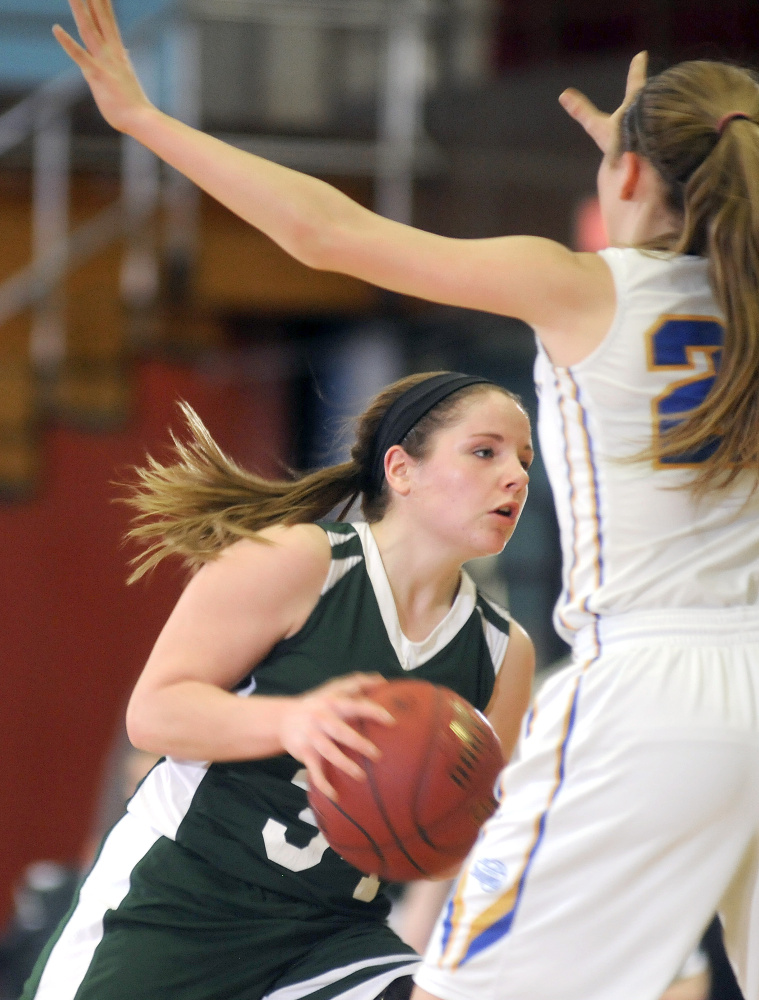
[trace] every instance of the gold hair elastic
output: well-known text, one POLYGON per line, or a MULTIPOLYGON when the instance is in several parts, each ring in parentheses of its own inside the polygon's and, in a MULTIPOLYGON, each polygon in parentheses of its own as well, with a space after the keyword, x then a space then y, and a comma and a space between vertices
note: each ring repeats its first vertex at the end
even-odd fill
POLYGON ((721 136, 726 125, 731 121, 735 119, 740 118, 748 120, 752 120, 751 116, 747 113, 742 111, 732 111, 722 116, 717 122, 715 127, 717 132, 721 136))

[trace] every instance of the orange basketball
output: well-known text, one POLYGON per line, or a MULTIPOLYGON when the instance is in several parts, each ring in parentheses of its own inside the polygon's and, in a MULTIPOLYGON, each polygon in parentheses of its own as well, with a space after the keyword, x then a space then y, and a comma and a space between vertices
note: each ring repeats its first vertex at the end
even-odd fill
POLYGON ((392 727, 364 719, 356 727, 383 752, 377 761, 346 751, 366 771, 367 779, 360 782, 325 761, 325 774, 339 796, 336 803, 314 788, 309 793, 309 800, 319 826, 333 850, 360 870, 387 880, 401 881, 442 876, 464 859, 476 839, 480 827, 497 806, 493 788, 504 762, 499 740, 484 716, 453 690, 422 680, 402 679, 386 683, 371 696, 389 710, 397 722, 392 727))

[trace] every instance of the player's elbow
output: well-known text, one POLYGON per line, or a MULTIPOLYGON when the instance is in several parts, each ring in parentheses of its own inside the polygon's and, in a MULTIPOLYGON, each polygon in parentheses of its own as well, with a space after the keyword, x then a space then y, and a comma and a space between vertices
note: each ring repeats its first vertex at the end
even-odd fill
POLYGON ((149 750, 148 746, 149 740, 143 720, 139 711, 133 707, 131 701, 127 709, 125 722, 127 735, 132 746, 139 750, 149 750))
POLYGON ((341 261, 339 249, 343 241, 340 232, 340 225, 330 220, 320 219, 310 216, 306 218, 300 218, 292 224, 290 238, 290 251, 293 256, 308 267, 318 270, 341 270, 341 261))
POLYGON ((314 199, 305 211, 302 206, 293 210, 289 222, 286 249, 304 264, 315 269, 353 274, 357 255, 366 243, 374 239, 375 215, 345 197, 314 199))
POLYGON ((127 706, 125 722, 127 735, 131 744, 138 750, 160 754, 164 752, 164 748, 159 745, 160 741, 155 726, 151 721, 152 715, 143 698, 133 695, 127 706))

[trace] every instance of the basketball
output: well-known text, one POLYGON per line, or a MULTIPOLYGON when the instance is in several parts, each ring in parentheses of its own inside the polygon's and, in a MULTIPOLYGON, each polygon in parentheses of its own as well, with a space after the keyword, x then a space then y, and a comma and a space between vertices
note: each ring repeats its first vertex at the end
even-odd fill
POLYGON ((325 774, 337 793, 337 802, 315 789, 309 791, 309 801, 319 827, 333 850, 359 870, 386 880, 399 881, 440 877, 462 861, 475 841, 480 826, 495 811, 494 784, 504 763, 499 739, 483 715, 452 690, 420 679, 391 680, 372 695, 397 721, 390 726, 361 719, 356 728, 383 752, 377 762, 349 750, 344 751, 363 767, 367 780, 359 781, 325 761, 325 774))

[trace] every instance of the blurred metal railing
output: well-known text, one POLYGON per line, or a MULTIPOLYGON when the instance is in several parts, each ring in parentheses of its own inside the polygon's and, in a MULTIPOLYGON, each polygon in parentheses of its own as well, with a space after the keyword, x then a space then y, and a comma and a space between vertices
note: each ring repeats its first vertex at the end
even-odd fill
MULTIPOLYGON (((66 340, 61 283, 68 272, 119 237, 127 237, 122 284, 127 292, 137 290, 134 273, 151 274, 149 281, 157 288, 154 263, 144 266, 149 257, 140 234, 140 225, 155 209, 160 197, 159 166, 155 157, 128 137, 121 138, 120 196, 77 228, 70 227, 69 210, 72 138, 71 107, 86 94, 86 86, 78 70, 74 69, 43 84, 0 117, 0 157, 31 139, 32 203, 32 259, 26 267, 0 283, 0 325, 31 306, 34 310, 30 339, 30 358, 35 367, 44 371, 60 365, 66 353, 66 340)), ((155 69, 149 51, 138 46, 136 53, 146 87, 150 92, 155 69)), ((136 41, 148 31, 144 25, 136 41)))
POLYGON ((428 26, 441 7, 440 0, 189 0, 186 8, 192 20, 200 24, 219 22, 261 26, 270 29, 369 29, 377 33, 383 48, 383 68, 377 89, 377 129, 371 140, 291 137, 260 137, 226 133, 223 138, 239 147, 310 172, 372 176, 375 182, 375 208, 379 213, 403 222, 411 222, 414 177, 417 172, 440 164, 440 156, 433 144, 424 136, 422 125, 428 26))
MULTIPOLYGON (((421 123, 424 92, 425 29, 437 0, 187 0, 181 17, 161 15, 140 27, 128 43, 146 92, 154 95, 163 76, 163 107, 183 120, 199 126, 201 114, 201 29, 210 20, 267 25, 309 24, 318 27, 371 27, 384 36, 384 70, 378 95, 378 130, 371 140, 283 136, 257 137, 240 132, 219 136, 240 147, 309 172, 371 176, 375 181, 375 208, 384 215, 406 222, 411 221, 414 172, 436 161, 434 146, 423 140, 421 123)), ((126 237, 121 283, 125 301, 144 305, 150 302, 158 290, 158 257, 142 224, 162 203, 167 210, 165 254, 171 267, 185 272, 191 267, 197 238, 197 191, 175 172, 161 169, 155 157, 128 137, 121 137, 119 198, 74 230, 69 225, 69 194, 72 144, 71 109, 87 90, 76 69, 43 84, 0 118, 0 156, 31 138, 32 147, 33 199, 33 252, 29 265, 0 284, 0 325, 29 306, 35 308, 30 344, 31 361, 40 369, 55 369, 66 356, 66 336, 60 287, 65 274, 117 238, 126 237)))

